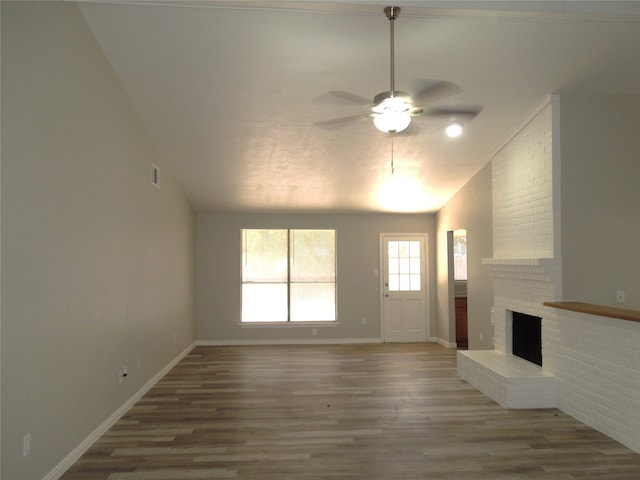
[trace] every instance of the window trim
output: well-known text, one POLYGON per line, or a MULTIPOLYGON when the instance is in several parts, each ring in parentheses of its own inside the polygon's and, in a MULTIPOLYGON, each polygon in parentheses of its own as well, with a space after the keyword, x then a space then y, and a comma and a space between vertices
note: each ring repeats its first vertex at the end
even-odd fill
POLYGON ((241 243, 241 250, 240 261, 241 265, 240 278, 240 318, 238 324, 242 327, 257 328, 274 327, 278 328, 295 326, 296 327, 335 327, 339 325, 338 316, 338 265, 337 228, 317 228, 309 227, 303 228, 281 227, 269 227, 247 228, 243 227, 240 231, 241 243), (253 230, 283 230, 287 232, 287 277, 286 281, 287 291, 287 321, 243 321, 242 308, 243 300, 242 285, 253 283, 243 281, 244 257, 245 253, 242 247, 244 241, 243 236, 243 232, 253 230), (334 287, 334 320, 291 320, 291 232, 300 231, 310 231, 329 231, 333 232, 334 279, 333 283, 334 287))

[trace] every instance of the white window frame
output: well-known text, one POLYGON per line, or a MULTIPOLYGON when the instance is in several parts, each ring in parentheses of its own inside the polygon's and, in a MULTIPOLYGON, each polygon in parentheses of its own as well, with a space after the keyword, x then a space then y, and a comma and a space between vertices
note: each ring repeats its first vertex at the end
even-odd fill
POLYGON ((243 228, 241 231, 241 245, 243 244, 244 231, 275 230, 286 231, 288 245, 286 257, 287 265, 287 321, 275 321, 271 320, 257 321, 256 320, 246 321, 243 318, 243 286, 249 282, 244 282, 244 273, 245 251, 241 246, 241 304, 240 325, 243 327, 263 327, 302 326, 306 325, 321 326, 337 326, 338 322, 337 311, 337 230, 329 228, 243 228), (291 270, 291 233, 297 231, 310 231, 329 231, 333 232, 334 239, 333 248, 334 264, 333 279, 334 290, 333 307, 334 309, 333 320, 291 320, 291 285, 297 282, 292 282, 290 274, 291 270))

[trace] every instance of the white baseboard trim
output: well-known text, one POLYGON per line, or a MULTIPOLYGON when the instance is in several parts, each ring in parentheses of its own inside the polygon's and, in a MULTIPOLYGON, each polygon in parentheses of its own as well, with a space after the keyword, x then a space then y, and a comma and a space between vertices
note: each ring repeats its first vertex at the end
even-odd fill
POLYGON ((58 480, 88 449, 103 435, 141 398, 164 376, 181 360, 193 349, 196 344, 195 342, 187 347, 144 385, 139 390, 111 415, 95 430, 73 450, 55 467, 41 480, 58 480))
POLYGON ((197 346, 242 346, 265 345, 320 345, 343 344, 355 344, 382 343, 382 338, 341 338, 339 339, 283 339, 267 340, 263 339, 257 340, 250 339, 246 340, 199 340, 195 342, 197 346))
POLYGON ((436 342, 439 344, 447 348, 455 348, 457 347, 457 343, 455 342, 449 342, 443 339, 437 337, 436 342))

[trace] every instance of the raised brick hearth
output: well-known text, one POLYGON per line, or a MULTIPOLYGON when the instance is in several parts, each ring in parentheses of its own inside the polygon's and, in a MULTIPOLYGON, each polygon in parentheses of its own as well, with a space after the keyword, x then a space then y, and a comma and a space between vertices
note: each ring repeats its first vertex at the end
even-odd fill
POLYGON ((494 306, 491 313, 494 330, 495 349, 490 351, 458 351, 458 372, 459 376, 506 408, 547 408, 557 406, 556 377, 545 369, 544 352, 549 340, 545 338, 544 319, 542 319, 543 357, 543 367, 539 366, 512 355, 512 312, 519 312, 538 317, 543 317, 543 302, 555 296, 558 283, 558 266, 553 259, 485 259, 483 263, 487 266, 494 282, 494 306))

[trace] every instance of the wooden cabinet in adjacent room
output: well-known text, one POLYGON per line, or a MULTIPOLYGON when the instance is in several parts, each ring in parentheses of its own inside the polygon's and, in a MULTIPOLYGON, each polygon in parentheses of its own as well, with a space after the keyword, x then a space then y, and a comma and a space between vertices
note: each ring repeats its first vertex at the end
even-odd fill
POLYGON ((462 349, 468 349, 468 338, 467 315, 467 296, 464 297, 455 297, 455 313, 456 335, 457 348, 462 349))

